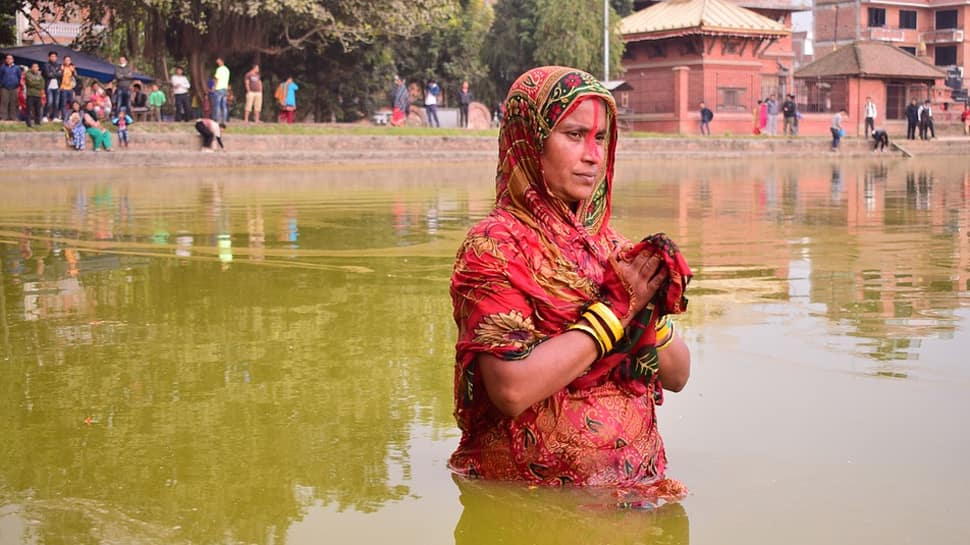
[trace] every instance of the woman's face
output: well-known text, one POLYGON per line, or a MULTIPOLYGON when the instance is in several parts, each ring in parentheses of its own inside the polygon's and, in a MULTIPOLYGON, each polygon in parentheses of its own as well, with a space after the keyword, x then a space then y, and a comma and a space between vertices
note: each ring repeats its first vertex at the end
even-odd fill
POLYGON ((574 204, 589 197, 604 168, 607 151, 606 138, 608 133, 607 118, 607 108, 601 99, 587 99, 580 103, 569 116, 559 121, 545 143, 541 158, 544 177, 550 192, 568 204, 574 204))

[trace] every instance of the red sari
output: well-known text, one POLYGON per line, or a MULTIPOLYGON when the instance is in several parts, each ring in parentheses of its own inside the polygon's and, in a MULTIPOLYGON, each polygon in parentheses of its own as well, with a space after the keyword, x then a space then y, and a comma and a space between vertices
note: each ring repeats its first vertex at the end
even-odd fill
POLYGON ((659 313, 683 311, 682 290, 691 274, 675 246, 665 247, 663 241, 649 241, 634 249, 663 253, 673 279, 653 315, 645 313, 633 332, 568 387, 539 402, 514 419, 502 414, 490 401, 475 361, 478 355, 485 352, 506 360, 525 359, 534 347, 579 320, 583 305, 594 300, 606 301, 622 316, 629 307, 628 296, 611 264, 610 254, 618 247, 632 246, 609 226, 616 137, 616 108, 612 95, 591 75, 565 67, 540 67, 522 75, 510 89, 500 135, 500 160, 496 183, 496 205, 491 214, 471 229, 457 255, 451 290, 459 336, 456 348, 455 387, 455 415, 463 437, 449 464, 460 475, 552 485, 616 486, 626 490, 635 489, 653 497, 679 498, 687 491, 679 483, 664 478, 666 459, 654 409, 662 402, 662 388, 655 370, 633 379, 617 370, 651 353, 656 361, 654 321, 659 313), (541 147, 553 127, 585 99, 600 99, 606 104, 609 126, 606 164, 590 198, 578 204, 575 213, 564 201, 552 196, 541 174, 541 147))

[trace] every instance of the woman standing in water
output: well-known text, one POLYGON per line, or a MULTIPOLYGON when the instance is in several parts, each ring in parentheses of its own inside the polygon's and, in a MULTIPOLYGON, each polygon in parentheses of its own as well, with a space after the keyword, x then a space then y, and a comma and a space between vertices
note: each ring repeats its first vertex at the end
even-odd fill
POLYGON ((509 91, 501 131, 494 211, 470 230, 458 254, 450 287, 460 336, 456 347, 455 414, 463 436, 449 466, 459 475, 546 485, 610 486, 633 491, 645 498, 679 499, 687 492, 679 482, 665 478, 666 459, 654 412, 662 400, 662 388, 679 392, 688 380, 691 355, 666 314, 684 311, 686 302, 682 295, 692 273, 674 244, 664 235, 653 235, 634 247, 609 225, 616 140, 616 107, 613 97, 592 75, 567 67, 540 67, 521 75, 509 91))

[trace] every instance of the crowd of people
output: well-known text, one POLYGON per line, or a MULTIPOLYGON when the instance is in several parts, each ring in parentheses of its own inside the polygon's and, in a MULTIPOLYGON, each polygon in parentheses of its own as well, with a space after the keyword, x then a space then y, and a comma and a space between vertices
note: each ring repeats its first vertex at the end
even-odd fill
MULTIPOLYGON (((110 151, 112 137, 107 127, 115 127, 121 147, 128 148, 130 125, 140 121, 161 122, 171 120, 177 122, 195 121, 206 150, 213 150, 216 142, 222 147, 221 133, 227 125, 235 101, 230 84, 231 72, 221 57, 216 59, 216 68, 206 82, 206 94, 192 93, 192 84, 183 67, 176 66, 166 82, 138 74, 125 56, 120 56, 109 81, 82 77, 69 55, 61 59, 56 51, 50 51, 47 62, 21 66, 16 64, 12 55, 6 54, 0 68, 0 121, 20 121, 31 127, 57 122, 63 126, 68 144, 78 151, 86 148, 86 136, 91 139, 92 149, 110 151)), ((263 81, 258 65, 253 65, 243 78, 246 95, 242 116, 244 122, 262 122, 262 97, 263 81)), ((288 76, 279 86, 275 94, 280 122, 295 123, 299 85, 288 76)))
MULTIPOLYGON (((778 118, 780 113, 783 120, 783 135, 788 137, 797 136, 799 131, 799 122, 804 117, 799 110, 795 95, 788 94, 780 109, 773 93, 766 98, 757 100, 757 104, 752 110, 753 126, 752 131, 753 135, 778 136, 778 118)), ((915 141, 918 132, 919 140, 928 140, 936 138, 932 102, 928 99, 921 102, 914 98, 904 111, 907 124, 907 139, 915 141)), ((888 131, 883 127, 877 127, 876 123, 879 118, 879 111, 871 96, 867 96, 861 112, 864 120, 863 134, 872 139, 874 151, 884 151, 889 145, 888 131)), ((841 140, 846 134, 845 128, 842 123, 849 115, 846 109, 841 108, 831 117, 832 151, 838 151, 841 140)), ((699 131, 700 135, 710 135, 714 112, 702 101, 698 103, 699 131)), ((960 117, 963 128, 964 135, 970 135, 970 103, 966 103, 960 117)))
MULTIPOLYGON (((413 96, 404 79, 399 76, 395 76, 394 83, 390 93, 391 115, 388 123, 392 126, 401 126, 405 124, 410 113, 413 96)), ((444 92, 435 79, 430 78, 422 91, 413 93, 418 95, 418 102, 423 105, 427 127, 441 127, 438 111, 438 106, 444 102, 444 92)), ((469 113, 470 107, 475 98, 468 81, 463 80, 455 96, 455 101, 458 107, 457 127, 467 128, 469 123, 469 113)))

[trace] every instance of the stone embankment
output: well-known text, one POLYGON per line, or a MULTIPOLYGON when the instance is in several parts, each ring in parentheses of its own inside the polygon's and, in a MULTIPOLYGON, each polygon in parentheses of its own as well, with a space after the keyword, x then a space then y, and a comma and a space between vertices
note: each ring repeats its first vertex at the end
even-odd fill
MULTIPOLYGON (((496 137, 467 136, 352 135, 269 135, 233 134, 231 128, 223 138, 226 149, 211 153, 200 153, 198 136, 188 131, 157 133, 132 133, 132 147, 107 153, 88 150, 81 152, 68 148, 60 132, 0 132, 0 153, 7 164, 28 168, 193 167, 225 167, 300 164, 304 165, 370 162, 473 161, 494 161, 498 154, 496 137)), ((729 158, 752 157, 833 157, 828 139, 816 137, 793 138, 729 138, 716 137, 621 137, 617 151, 620 160, 641 160, 684 157, 714 157, 729 158)), ((945 155, 965 155, 970 149, 970 138, 955 136, 925 142, 900 140, 896 142, 914 156, 945 155)), ((863 157, 872 155, 871 145, 862 139, 844 139, 839 157, 863 157)), ((890 154, 901 155, 901 151, 894 149, 890 154)))

